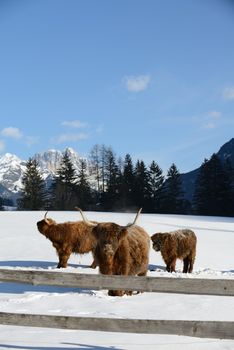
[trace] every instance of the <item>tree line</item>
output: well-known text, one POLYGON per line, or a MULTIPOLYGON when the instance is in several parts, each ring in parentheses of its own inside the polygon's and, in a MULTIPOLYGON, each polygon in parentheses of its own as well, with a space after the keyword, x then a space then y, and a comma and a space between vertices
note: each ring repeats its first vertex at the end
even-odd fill
POLYGON ((232 166, 229 162, 222 163, 217 155, 213 154, 209 160, 205 159, 200 168, 195 187, 193 201, 186 200, 182 187, 181 175, 177 167, 174 163, 170 166, 165 177, 159 165, 154 161, 147 167, 143 160, 137 160, 134 165, 130 154, 126 154, 124 159, 118 158, 112 149, 103 145, 95 145, 90 152, 89 159, 80 159, 79 168, 77 172, 67 152, 63 155, 61 163, 55 175, 49 183, 42 178, 39 166, 35 159, 29 158, 22 181, 22 192, 17 204, 18 210, 74 210, 75 205, 85 210, 114 211, 135 211, 142 206, 144 212, 153 213, 212 215, 234 216, 234 174, 232 166))

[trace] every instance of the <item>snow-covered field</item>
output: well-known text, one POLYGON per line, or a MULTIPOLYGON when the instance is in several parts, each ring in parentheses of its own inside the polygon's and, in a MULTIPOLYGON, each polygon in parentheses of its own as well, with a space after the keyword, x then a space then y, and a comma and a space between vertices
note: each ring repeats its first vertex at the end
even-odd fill
MULTIPOLYGON (((65 288, 5 283, 0 283, 0 312, 7 312, 31 313, 61 315, 105 317, 161 319, 216 320, 234 321, 234 297, 226 297, 152 293, 145 293, 132 296, 116 297, 109 297, 106 290, 101 291, 79 290, 72 288, 65 288)), ((7 326, 0 326, 0 349, 57 350, 77 349, 88 350, 126 349, 137 350, 151 349, 200 350, 234 350, 234 340, 205 339, 180 336, 98 332, 7 326)), ((151 249, 150 255, 149 276, 159 276, 191 278, 229 278, 234 279, 234 218, 219 218, 167 215, 141 214, 138 223, 151 235, 156 232, 164 232, 180 228, 188 227, 194 230, 198 238, 197 255, 194 267, 194 272, 190 275, 181 274, 182 263, 177 261, 176 273, 170 274, 165 271, 165 266, 160 254, 151 249)), ((44 212, 0 212, 0 268, 12 268, 55 269, 57 264, 57 257, 54 249, 49 241, 37 231, 36 222, 44 217, 44 212)), ((77 255, 72 255, 69 261, 69 267, 63 271, 85 273, 98 273, 98 269, 92 270, 87 267, 92 261, 91 253, 83 256, 77 255)), ((86 216, 91 220, 104 221, 113 221, 123 225, 133 221, 135 214, 105 213, 86 212, 86 216)), ((80 220, 79 212, 51 212, 47 215, 59 222, 80 220)))

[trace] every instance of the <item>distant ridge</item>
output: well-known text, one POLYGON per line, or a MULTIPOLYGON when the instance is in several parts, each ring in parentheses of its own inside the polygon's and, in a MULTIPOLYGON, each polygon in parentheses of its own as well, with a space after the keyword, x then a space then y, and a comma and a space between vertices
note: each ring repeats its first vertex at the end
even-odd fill
MULTIPOLYGON (((199 174, 200 167, 187 173, 181 174, 182 186, 185 196, 185 198, 189 200, 190 201, 192 200, 196 182, 198 174, 199 174)), ((233 168, 234 168, 234 138, 231 139, 231 140, 226 143, 222 146, 221 147, 217 153, 216 153, 222 162, 229 160, 233 168)))
POLYGON ((217 154, 223 162, 224 161, 228 159, 231 163, 234 168, 234 138, 232 138, 229 142, 225 143, 220 149, 217 154))

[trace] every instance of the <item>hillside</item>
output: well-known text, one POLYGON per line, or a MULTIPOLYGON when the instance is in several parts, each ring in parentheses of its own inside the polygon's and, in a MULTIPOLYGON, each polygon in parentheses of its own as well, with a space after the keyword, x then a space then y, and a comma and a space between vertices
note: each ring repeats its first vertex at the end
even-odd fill
MULTIPOLYGON (((185 196, 185 198, 189 200, 190 201, 192 200, 195 187, 196 180, 199 173, 200 167, 187 173, 181 174, 182 185, 185 196)), ((221 147, 217 153, 222 162, 229 160, 233 168, 234 168, 234 138, 233 138, 228 142, 226 143, 222 146, 221 147)))

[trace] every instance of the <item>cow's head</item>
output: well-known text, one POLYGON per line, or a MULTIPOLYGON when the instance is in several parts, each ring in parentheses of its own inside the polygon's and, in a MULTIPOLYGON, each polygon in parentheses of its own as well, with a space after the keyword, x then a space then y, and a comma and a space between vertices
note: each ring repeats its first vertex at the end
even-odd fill
POLYGON ((118 248, 120 243, 126 236, 128 232, 126 226, 121 226, 117 224, 113 223, 99 223, 94 227, 93 232, 104 255, 109 256, 114 256, 115 253, 118 248))
POLYGON ((43 233, 41 234, 46 235, 46 233, 49 227, 52 225, 56 224, 56 223, 53 219, 49 218, 46 218, 47 212, 46 212, 44 216, 44 220, 43 218, 42 220, 37 222, 37 227, 40 233, 43 233))
POLYGON ((155 233, 155 234, 151 236, 151 238, 153 245, 153 249, 156 251, 160 251, 163 243, 163 237, 164 237, 163 233, 155 233))

